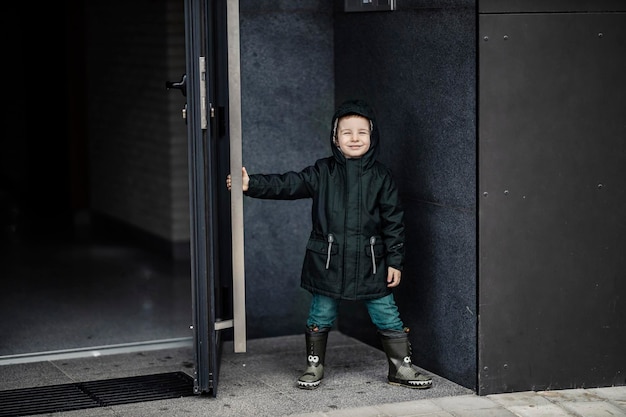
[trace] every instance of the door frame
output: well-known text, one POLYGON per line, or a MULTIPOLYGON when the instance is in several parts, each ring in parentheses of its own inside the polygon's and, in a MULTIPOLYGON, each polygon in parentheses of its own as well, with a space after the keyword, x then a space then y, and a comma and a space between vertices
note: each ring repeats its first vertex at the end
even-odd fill
POLYGON ((223 335, 222 331, 234 328, 234 352, 246 352, 245 311, 245 291, 243 253, 243 197, 241 187, 241 110, 239 68, 239 31, 238 0, 185 0, 186 93, 187 97, 186 114, 188 141, 190 208, 190 240, 192 295, 192 330, 194 342, 194 394, 210 393, 216 397, 223 335), (227 171, 233 171, 234 186, 229 196, 223 181, 227 171), (231 224, 230 229, 224 228, 223 224, 231 224))

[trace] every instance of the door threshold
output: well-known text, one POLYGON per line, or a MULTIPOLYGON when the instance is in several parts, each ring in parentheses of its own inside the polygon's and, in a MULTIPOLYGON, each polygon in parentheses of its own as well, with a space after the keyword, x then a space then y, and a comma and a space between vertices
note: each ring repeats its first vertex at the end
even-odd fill
POLYGON ((59 350, 19 354, 0 356, 0 366, 18 364, 61 360, 103 356, 108 355, 123 354, 139 352, 189 347, 193 346, 193 337, 184 337, 180 338, 166 339, 138 342, 118 344, 59 350))

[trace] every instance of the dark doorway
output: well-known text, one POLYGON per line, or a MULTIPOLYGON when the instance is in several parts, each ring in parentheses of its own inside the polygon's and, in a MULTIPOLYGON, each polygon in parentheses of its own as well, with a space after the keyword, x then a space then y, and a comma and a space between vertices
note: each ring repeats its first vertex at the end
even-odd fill
MULTIPOLYGON (((90 101, 89 73, 86 61, 90 46, 87 41, 90 37, 83 1, 67 1, 63 3, 44 3, 31 12, 24 3, 13 3, 9 15, 18 20, 17 33, 8 44, 12 62, 17 63, 7 86, 10 99, 8 133, 4 135, 0 160, 0 274, 3 284, 0 300, 0 313, 5 318, 0 325, 0 357, 58 350, 78 350, 90 347, 169 340, 185 341, 191 337, 189 326, 191 318, 189 270, 189 258, 184 256, 185 241, 179 244, 182 249, 172 250, 167 241, 117 218, 93 210, 90 198, 91 190, 90 142, 88 124, 90 101), (184 254, 178 259, 173 252, 184 254)), ((110 94, 133 94, 109 85, 110 94)), ((162 75, 159 86, 164 97, 166 74, 162 75)), ((166 1, 152 6, 165 9, 166 1)), ((116 21, 108 20, 107 25, 116 26, 116 21)), ((155 28, 160 22, 151 22, 155 28)))

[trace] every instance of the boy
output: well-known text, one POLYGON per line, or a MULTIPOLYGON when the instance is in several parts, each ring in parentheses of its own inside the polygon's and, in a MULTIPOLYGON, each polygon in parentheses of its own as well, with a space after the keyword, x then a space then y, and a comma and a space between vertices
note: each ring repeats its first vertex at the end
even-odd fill
MULTIPOLYGON (((389 364, 388 383, 413 388, 431 388, 433 379, 422 374, 411 364, 408 332, 400 318, 392 291, 400 283, 404 257, 404 213, 399 200, 398 192, 389 170, 376 160, 379 147, 379 132, 372 109, 362 99, 343 102, 332 118, 330 141, 333 156, 318 160, 298 173, 292 171, 282 174, 248 175, 246 169, 242 168, 244 194, 255 198, 288 200, 306 198, 312 198, 312 227, 302 268, 301 286, 313 294, 305 333, 307 357, 307 368, 297 381, 298 388, 313 389, 318 387, 324 375, 324 363, 327 338, 337 316, 340 300, 364 300, 371 319, 378 330, 389 364)), ((227 188, 231 190, 231 176, 227 175, 227 188)))

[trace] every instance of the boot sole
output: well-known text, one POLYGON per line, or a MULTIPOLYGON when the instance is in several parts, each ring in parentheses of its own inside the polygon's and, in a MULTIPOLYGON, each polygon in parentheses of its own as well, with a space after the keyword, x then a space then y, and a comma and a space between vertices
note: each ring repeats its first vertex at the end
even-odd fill
POLYGON ((389 380, 388 383, 392 385, 406 387, 414 389, 428 389, 432 387, 432 381, 406 381, 400 382, 389 380))
POLYGON ((319 387, 321 381, 313 382, 307 382, 297 381, 298 387, 298 388, 311 390, 319 387))

